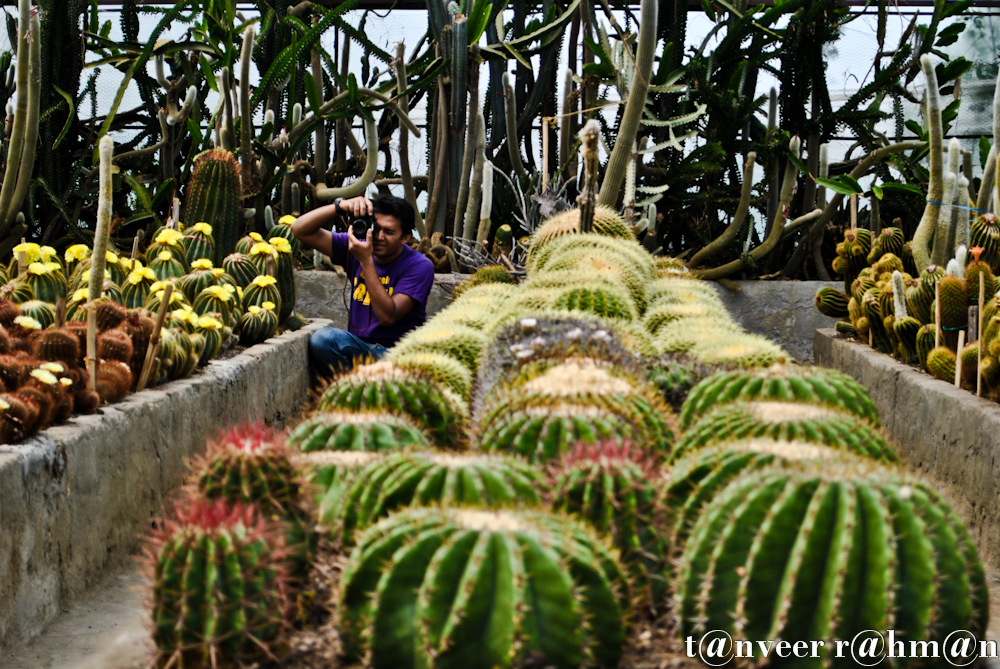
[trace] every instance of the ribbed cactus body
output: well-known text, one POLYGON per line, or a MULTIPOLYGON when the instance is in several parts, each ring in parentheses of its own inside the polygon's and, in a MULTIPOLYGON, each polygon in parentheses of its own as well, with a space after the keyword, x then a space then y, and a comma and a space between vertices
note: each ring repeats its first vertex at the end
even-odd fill
POLYGON ((222 266, 225 270, 235 281, 238 286, 245 290, 250 284, 260 273, 249 257, 241 253, 234 253, 224 258, 222 266))
POLYGON ((545 407, 529 408, 501 413, 484 422, 480 427, 479 446, 482 451, 513 453, 537 462, 547 462, 552 461, 567 453, 579 443, 595 444, 610 440, 622 442, 636 436, 636 429, 617 414, 591 406, 558 405, 545 407))
POLYGON ((877 262, 872 265, 873 272, 876 277, 880 277, 883 274, 890 274, 895 271, 904 272, 905 268, 901 258, 892 253, 885 253, 877 262))
POLYGON ((235 253, 248 256, 252 247, 257 243, 266 241, 258 232, 250 232, 245 236, 240 238, 236 244, 235 253))
MULTIPOLYGON (((981 247, 984 251, 984 259, 991 263, 1000 259, 1000 224, 995 213, 983 213, 972 221, 970 225, 970 247, 981 247)), ((994 272, 1000 271, 1000 267, 993 266, 994 272)))
POLYGON ((389 362, 384 361, 359 367, 352 372, 338 377, 327 387, 319 401, 318 409, 322 411, 333 410, 348 411, 369 410, 386 411, 405 415, 414 421, 418 427, 427 430, 436 445, 442 447, 455 447, 465 445, 464 431, 466 419, 464 407, 456 396, 445 391, 425 377, 399 368, 389 362))
POLYGON ((785 402, 797 402, 829 407, 833 409, 858 415, 876 427, 880 426, 875 406, 865 389, 852 378, 841 372, 815 367, 775 365, 765 370, 723 372, 709 377, 693 388, 680 413, 681 427, 686 430, 700 417, 716 406, 735 402, 765 400, 785 402))
POLYGON ((893 329, 898 345, 899 356, 902 361, 908 363, 918 362, 918 355, 916 339, 921 326, 920 321, 910 316, 907 316, 900 319, 895 319, 893 323, 893 329))
POLYGON ((299 424, 291 433, 288 440, 290 445, 299 447, 302 452, 321 451, 358 451, 371 452, 392 451, 414 447, 426 447, 430 445, 429 439, 410 419, 388 413, 372 412, 328 412, 317 412, 299 424))
POLYGON ((23 282, 24 281, 15 280, 9 281, 0 288, 0 297, 4 298, 18 305, 26 301, 33 299, 33 295, 29 286, 23 282))
POLYGON ((478 269, 476 272, 456 286, 453 292, 453 299, 457 299, 462 295, 473 288, 481 285, 494 284, 513 284, 514 280, 509 271, 505 268, 499 265, 487 265, 478 269))
POLYGON ((189 302, 193 305, 200 293, 206 288, 219 285, 219 280, 215 273, 210 269, 195 269, 179 279, 176 285, 184 295, 189 302))
POLYGON ((473 375, 465 364, 457 359, 443 353, 437 353, 430 351, 398 352, 394 350, 389 355, 388 359, 401 369, 408 370, 427 377, 439 384, 451 390, 466 401, 470 398, 473 381, 473 375))
POLYGON ((294 216, 286 215, 279 219, 267 234, 266 241, 270 242, 276 238, 280 238, 284 239, 290 244, 293 257, 298 256, 301 251, 301 242, 296 238, 292 232, 292 225, 296 220, 294 216))
POLYGON ((271 237, 271 244, 277 252, 275 271, 275 277, 277 281, 277 285, 281 298, 279 317, 279 322, 284 323, 294 312, 296 297, 294 274, 294 262, 293 249, 289 242, 283 237, 271 237))
POLYGON ((195 332, 202 337, 203 341, 202 351, 199 355, 199 365, 205 365, 219 354, 231 334, 231 329, 227 328, 221 321, 211 317, 201 317, 198 321, 195 332))
POLYGON ((155 275, 157 280, 168 280, 182 277, 187 273, 187 269, 181 261, 174 255, 165 250, 159 252, 150 262, 149 268, 155 275))
POLYGON ((929 324, 923 326, 918 330, 916 338, 916 352, 917 362, 926 369, 926 363, 927 357, 930 352, 935 346, 935 324, 929 324))
MULTIPOLYGON (((679 561, 676 584, 676 608, 682 637, 702 628, 730 633, 734 641, 778 638, 791 643, 820 639, 850 640, 866 630, 893 629, 897 640, 942 642, 955 629, 981 634, 988 621, 988 599, 984 575, 973 541, 961 520, 933 487, 894 470, 874 471, 853 463, 827 463, 751 473, 736 480, 704 508, 679 561)), ((836 654, 835 644, 829 644, 809 666, 822 666, 836 654)), ((761 652, 755 645, 751 649, 758 658, 761 652)))
POLYGON ((413 331, 403 338, 392 350, 392 359, 409 354, 426 352, 443 354, 460 362, 469 370, 470 374, 475 374, 478 368, 480 355, 486 343, 486 337, 480 332, 471 327, 448 323, 429 323, 423 327, 413 331))
POLYGON ((836 289, 831 287, 823 287, 817 293, 815 297, 816 308, 824 315, 834 318, 842 319, 848 317, 848 299, 847 295, 836 289))
POLYGON ((67 296, 68 290, 67 280, 58 263, 45 263, 37 262, 29 265, 22 279, 30 289, 34 299, 54 304, 58 298, 67 296))
POLYGON ((864 229, 846 230, 844 240, 837 247, 837 254, 845 259, 843 276, 845 284, 845 293, 849 289, 852 283, 859 273, 868 266, 867 257, 871 250, 872 241, 870 231, 864 229))
POLYGON ((240 343, 244 346, 252 346, 263 342, 275 335, 279 327, 278 316, 273 303, 264 301, 261 306, 252 305, 248 307, 246 312, 240 317, 240 343))
POLYGON ((20 306, 21 315, 31 318, 39 322, 43 330, 51 326, 55 323, 56 314, 54 305, 50 303, 35 299, 24 302, 20 306))
MULTIPOLYGON (((497 396, 484 411, 480 424, 486 428, 507 418, 534 417, 527 422, 529 430, 547 428, 556 430, 555 436, 565 431, 565 423, 551 423, 537 418, 546 409, 562 415, 578 415, 580 408, 592 407, 604 413, 613 415, 629 426, 636 447, 666 454, 674 441, 668 421, 669 410, 651 388, 637 380, 614 376, 607 370, 590 361, 571 362, 550 367, 542 374, 497 396)), ((524 449, 525 441, 531 438, 531 431, 521 434, 523 429, 514 424, 507 434, 497 433, 495 444, 506 444, 513 437, 519 453, 529 455, 524 449)), ((547 431, 546 447, 531 449, 536 453, 551 453, 550 443, 560 443, 560 439, 552 440, 552 434, 547 431)), ((489 432, 483 434, 483 443, 494 438, 489 432)), ((583 428, 578 424, 573 424, 574 429, 583 428)))
POLYGON ((885 319, 880 302, 883 292, 877 288, 873 288, 866 293, 862 299, 861 304, 862 312, 866 317, 871 335, 873 346, 878 350, 884 353, 892 354, 896 350, 885 324, 885 319))
POLYGON ((945 275, 938 282, 940 293, 941 324, 944 337, 949 347, 953 349, 957 348, 958 331, 968 326, 968 292, 965 280, 951 275, 945 275))
POLYGON ((260 646, 278 636, 283 626, 282 617, 287 604, 280 552, 275 547, 280 540, 273 529, 252 510, 228 509, 224 503, 210 504, 196 502, 177 512, 177 519, 168 521, 164 530, 157 533, 152 542, 152 608, 153 638, 159 657, 158 666, 172 665, 181 668, 211 666, 216 663, 231 663, 260 656, 260 646))
POLYGON ((872 243, 871 249, 866 259, 869 265, 873 265, 881 259, 883 255, 890 253, 902 258, 903 253, 905 238, 903 230, 897 227, 888 227, 881 230, 880 234, 876 235, 872 243))
POLYGON ((579 447, 565 457, 557 467, 552 486, 552 510, 563 512, 588 523, 603 535, 609 536, 620 554, 621 562, 632 572, 634 591, 641 596, 644 604, 659 607, 666 590, 665 578, 667 546, 662 533, 657 484, 648 468, 635 459, 630 447, 612 443, 605 443, 596 447, 579 447))
POLYGON ((239 164, 230 152, 223 149, 213 149, 202 153, 195 158, 190 180, 187 186, 185 207, 183 218, 189 222, 206 222, 211 225, 215 244, 213 262, 214 266, 221 266, 225 257, 236 251, 236 243, 240 236, 243 224, 241 198, 242 190, 239 164))
POLYGON ((276 279, 272 277, 264 275, 259 275, 243 290, 242 307, 245 312, 251 306, 261 307, 266 301, 272 303, 276 311, 280 310, 281 298, 276 279))
POLYGON ((629 321, 633 320, 636 315, 636 310, 628 295, 604 288, 579 286, 571 287, 559 292, 552 304, 552 308, 559 310, 580 311, 589 312, 603 318, 619 319, 629 321))
MULTIPOLYGON (((560 213, 547 219, 535 231, 532 235, 529 247, 529 258, 536 254, 547 243, 559 237, 570 234, 579 233, 580 215, 579 209, 572 209, 560 213)), ((592 233, 629 240, 635 240, 634 236, 622 217, 617 212, 610 208, 599 204, 594 211, 592 233)))
POLYGON ((290 576, 303 579, 308 573, 309 563, 315 549, 316 538, 311 528, 313 523, 300 472, 293 462, 291 452, 275 440, 271 431, 258 424, 232 429, 217 443, 211 444, 204 457, 192 465, 192 477, 199 496, 207 500, 223 500, 229 505, 256 505, 265 518, 282 521, 286 526, 286 543, 290 553, 290 576))
POLYGON ((195 261, 207 259, 214 262, 215 256, 215 245, 212 226, 206 222, 199 222, 186 229, 182 241, 188 266, 192 266, 195 261))
POLYGON ((898 458, 890 445, 879 432, 866 422, 841 411, 820 406, 790 402, 759 401, 721 406, 707 414, 683 433, 671 457, 672 462, 687 456, 692 452, 727 440, 764 438, 811 443, 844 450, 879 461, 896 462, 898 458))
POLYGON ((192 310, 200 316, 211 314, 219 314, 223 323, 227 324, 231 321, 233 309, 237 309, 236 300, 224 287, 216 285, 210 285, 198 293, 192 303, 192 310))
POLYGON ((360 537, 343 576, 340 607, 340 631, 347 660, 357 660, 369 650, 371 667, 401 669, 424 667, 468 669, 523 666, 530 663, 568 669, 586 665, 602 668, 616 667, 625 637, 630 594, 627 579, 607 548, 580 524, 546 513, 502 511, 415 509, 395 514, 372 527, 360 537))
POLYGON ((973 305, 978 304, 980 280, 980 274, 983 278, 984 298, 984 302, 992 299, 996 293, 995 276, 989 264, 983 260, 969 262, 965 268, 965 278, 967 287, 968 299, 968 304, 973 305))
POLYGON ((137 269, 132 270, 121 287, 123 306, 129 309, 134 309, 143 307, 149 294, 151 286, 156 282, 156 275, 148 268, 137 269))
POLYGON ((411 506, 439 506, 492 508, 537 506, 541 503, 545 484, 538 470, 517 459, 497 455, 410 452, 388 454, 372 462, 359 471, 341 498, 339 506, 330 510, 322 519, 324 526, 332 528, 343 545, 353 545, 356 535, 385 516, 411 506))

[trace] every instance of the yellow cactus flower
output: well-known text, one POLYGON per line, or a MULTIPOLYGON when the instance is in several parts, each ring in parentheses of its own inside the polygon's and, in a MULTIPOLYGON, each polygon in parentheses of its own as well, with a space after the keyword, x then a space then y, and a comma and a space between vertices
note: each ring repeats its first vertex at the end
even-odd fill
POLYGON ((202 259, 198 259, 192 262, 191 266, 193 270, 213 270, 213 264, 211 259, 204 258, 202 259))
POLYGON ((256 242, 260 242, 264 241, 263 237, 258 233, 256 232, 250 232, 248 236, 254 241, 256 242))
POLYGON ((54 374, 62 374, 65 370, 64 366, 60 363, 56 362, 46 362, 40 365, 40 369, 48 371, 54 374))
POLYGON ((261 307, 266 311, 273 311, 275 307, 274 303, 270 301, 266 301, 262 302, 261 307))
POLYGON ((179 230, 165 229, 158 234, 155 239, 155 242, 159 244, 164 244, 170 246, 178 246, 183 238, 183 234, 179 230))
POLYGON ((282 237, 273 237, 269 243, 280 253, 291 253, 292 249, 290 242, 286 239, 282 237))
POLYGON ((66 387, 73 386, 73 380, 67 377, 63 377, 59 379, 60 384, 66 387))
POLYGON ((211 273, 217 278, 222 276, 226 273, 225 269, 221 268, 213 268, 212 270, 211 268, 211 273))
POLYGON ((259 275, 253 279, 251 285, 262 287, 266 287, 274 285, 277 283, 277 280, 273 277, 265 275, 259 275))
POLYGON ((40 257, 43 261, 48 260, 52 258, 57 257, 57 251, 53 247, 49 246, 41 246, 39 250, 40 257))
POLYGON ((34 275, 41 275, 50 274, 51 272, 46 266, 46 264, 39 262, 33 262, 28 265, 27 272, 34 275))
POLYGON ((43 369, 35 369, 29 374, 34 378, 48 385, 55 385, 58 381, 57 377, 50 371, 43 369))
POLYGON ((294 223, 297 219, 294 215, 286 214, 279 218, 277 223, 281 225, 290 225, 294 223))
POLYGON ((173 258, 173 254, 170 252, 165 250, 160 252, 157 257, 160 261, 164 262, 168 261, 173 258))
POLYGON ((82 288, 75 291, 72 296, 71 299, 72 302, 82 302, 86 300, 88 296, 88 291, 86 288, 82 288))
POLYGON ((198 320, 197 327, 203 330, 220 330, 223 328, 223 324, 217 319, 209 315, 205 315, 198 320))
POLYGON ((67 248, 64 254, 65 262, 80 261, 86 258, 90 253, 90 248, 83 244, 76 244, 67 248))
POLYGON ((242 303, 242 301, 244 294, 242 287, 237 286, 236 288, 236 292, 239 299, 242 303))
POLYGON ((46 268, 48 272, 54 272, 62 270, 62 266, 59 262, 49 261, 43 263, 46 268))
POLYGON ((278 255, 278 251, 272 244, 265 242, 258 242, 251 247, 249 256, 254 256, 266 253, 270 254, 277 259, 278 255))
POLYGON ((14 323, 24 328, 28 329, 37 330, 42 329, 41 323, 36 319, 26 316, 19 316, 14 319, 14 323))
POLYGON ((200 222, 192 226, 191 230, 208 236, 212 236, 213 229, 211 225, 206 222, 200 222))
POLYGON ((133 285, 136 285, 145 280, 150 280, 155 281, 156 277, 155 273, 149 268, 141 267, 130 272, 127 278, 128 282, 133 285))
POLYGON ((10 409, 10 404, 4 400, 0 399, 0 410, 6 410, 10 409))
POLYGON ((109 264, 118 264, 120 260, 118 255, 110 251, 106 252, 106 262, 109 264))
POLYGON ((25 259, 27 263, 31 263, 36 262, 41 259, 40 246, 34 243, 22 243, 17 245, 12 249, 15 259, 21 251, 25 251, 25 259))
MULTIPOLYGON (((228 283, 221 286, 231 295, 236 294, 238 287, 228 283)), ((239 296, 242 297, 242 295, 239 296)))
POLYGON ((248 312, 253 315, 255 316, 259 314, 261 312, 261 308, 257 306, 251 306, 249 307, 248 308, 248 312))
POLYGON ((231 298, 231 293, 221 286, 211 286, 205 289, 209 294, 218 299, 224 301, 229 301, 231 298))

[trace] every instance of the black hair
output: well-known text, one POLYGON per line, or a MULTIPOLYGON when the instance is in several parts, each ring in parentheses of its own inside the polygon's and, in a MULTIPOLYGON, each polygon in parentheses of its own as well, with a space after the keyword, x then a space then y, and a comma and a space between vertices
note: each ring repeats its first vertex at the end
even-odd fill
POLYGON ((401 224, 401 231, 403 236, 412 235, 415 219, 415 214, 414 209, 408 201, 402 198, 390 195, 380 195, 372 198, 373 213, 393 216, 399 220, 401 224))

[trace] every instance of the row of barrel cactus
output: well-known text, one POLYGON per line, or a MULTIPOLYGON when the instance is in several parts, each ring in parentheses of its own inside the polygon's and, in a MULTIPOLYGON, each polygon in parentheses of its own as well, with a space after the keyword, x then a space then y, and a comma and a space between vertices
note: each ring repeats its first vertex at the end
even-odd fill
POLYGON ((175 220, 155 231, 146 249, 140 251, 138 239, 130 256, 112 248, 106 252, 104 281, 92 299, 90 288, 93 249, 83 244, 73 245, 60 255, 51 247, 24 242, 14 248, 14 258, 0 270, 0 379, 7 394, 0 407, 0 440, 13 442, 73 414, 93 411, 99 404, 117 401, 138 387, 155 327, 155 320, 168 286, 172 286, 147 386, 187 376, 237 343, 248 347, 274 336, 280 328, 297 329, 304 321, 294 314, 295 295, 293 257, 297 243, 291 233, 292 216, 284 217, 271 227, 267 240, 255 233, 238 239, 242 216, 239 210, 239 166, 230 153, 216 149, 198 158, 188 191, 187 215, 205 218, 187 225, 175 220), (96 313, 98 373, 92 384, 84 359, 87 352, 87 322, 90 312, 96 313), (30 390, 41 382, 48 395, 30 390))
MULTIPOLYGON (((378 667, 617 666, 637 618, 670 612, 683 636, 718 628, 737 640, 777 637, 784 639, 848 638, 865 629, 892 626, 909 640, 941 640, 939 620, 981 633, 989 616, 985 578, 968 530, 935 488, 902 470, 865 389, 842 373, 791 364, 782 350, 741 330, 728 316, 713 289, 671 262, 655 263, 611 212, 594 217, 593 232, 579 233, 579 216, 549 221, 531 242, 527 277, 518 283, 492 267, 380 361, 362 360, 327 384, 312 413, 289 431, 288 444, 308 484, 292 508, 309 508, 328 549, 347 555, 335 603, 344 660, 378 667)), ((285 521, 280 555, 271 558, 272 571, 297 575, 313 549, 302 520, 285 521)), ((243 632, 222 626, 193 650, 221 654, 226 641, 243 632)), ((290 479, 276 467, 243 465, 241 473, 260 469, 277 489, 290 479)), ((177 637, 156 641, 165 659, 190 650, 177 637)), ((262 498, 232 496, 231 503, 262 504, 262 498)), ((219 466, 207 477, 221 481, 232 468, 219 466)), ((168 618, 179 635, 187 623, 175 615, 168 618)), ((226 658, 256 653, 249 643, 226 658)))

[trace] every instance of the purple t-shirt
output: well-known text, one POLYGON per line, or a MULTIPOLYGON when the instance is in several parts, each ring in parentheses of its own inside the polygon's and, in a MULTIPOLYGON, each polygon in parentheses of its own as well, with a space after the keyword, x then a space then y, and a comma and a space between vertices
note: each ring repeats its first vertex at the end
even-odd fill
POLYGON ((381 281, 390 296, 398 293, 407 295, 416 302, 412 310, 400 321, 390 326, 381 326, 372 310, 366 284, 361 276, 362 270, 359 262, 349 251, 348 233, 333 232, 332 237, 332 261, 345 267, 352 286, 348 331, 369 343, 374 343, 389 347, 393 345, 408 332, 422 325, 426 320, 426 304, 434 279, 434 269, 429 259, 407 246, 403 247, 402 253, 391 263, 384 265, 375 260, 374 264, 381 281))

